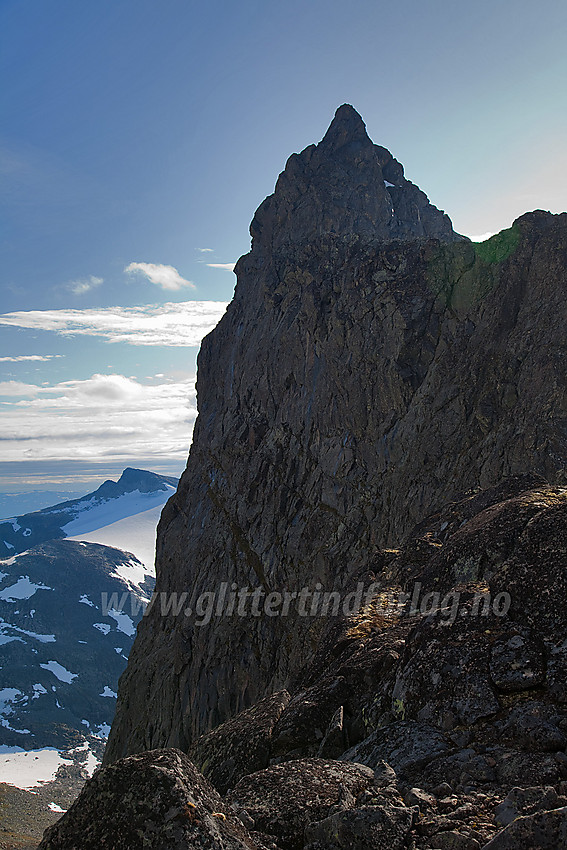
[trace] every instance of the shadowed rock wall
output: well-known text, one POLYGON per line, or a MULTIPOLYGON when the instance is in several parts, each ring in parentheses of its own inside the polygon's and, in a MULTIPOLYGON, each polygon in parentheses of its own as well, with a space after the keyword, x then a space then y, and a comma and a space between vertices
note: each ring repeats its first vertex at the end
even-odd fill
MULTIPOLYGON (((199 357, 197 421, 187 469, 161 517, 157 548, 157 592, 187 592, 191 609, 202 592, 217 592, 220 584, 294 590, 320 582, 325 590, 341 590, 350 575, 369 564, 379 547, 399 542, 425 516, 473 486, 489 487, 509 475, 533 471, 555 481, 565 466, 567 430, 565 307, 567 292, 567 216, 532 212, 486 243, 475 245, 454 233, 448 220, 404 175, 399 163, 368 139, 362 121, 352 107, 341 107, 323 141, 290 158, 273 194, 260 207, 251 225, 252 251, 238 261, 236 294, 220 324, 203 342, 199 357)), ((214 617, 209 625, 196 627, 194 616, 164 616, 156 605, 142 623, 120 689, 117 714, 107 749, 106 762, 140 750, 169 746, 185 749, 196 736, 290 682, 317 647, 322 621, 298 617, 292 605, 289 617, 214 617)))

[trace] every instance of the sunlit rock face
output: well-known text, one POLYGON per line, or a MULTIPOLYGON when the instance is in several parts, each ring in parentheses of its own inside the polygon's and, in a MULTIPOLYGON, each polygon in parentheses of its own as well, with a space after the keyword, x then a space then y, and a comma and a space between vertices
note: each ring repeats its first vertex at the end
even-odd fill
POLYGON ((378 548, 398 544, 418 521, 471 488, 492 486, 511 474, 537 473, 552 481, 560 480, 567 453, 564 307, 566 300, 567 217, 538 211, 524 215, 508 230, 477 246, 454 233, 448 217, 428 203, 424 194, 404 178, 402 168, 385 149, 373 145, 353 107, 342 106, 321 143, 291 157, 272 195, 260 206, 251 225, 252 250, 237 263, 237 289, 225 316, 203 343, 199 357, 197 421, 187 469, 162 515, 157 542, 157 590, 171 600, 176 593, 179 613, 154 606, 142 622, 120 687, 117 714, 107 750, 107 762, 137 751, 166 746, 186 748, 195 737, 293 681, 318 647, 322 618, 301 616, 294 604, 286 617, 232 613, 219 602, 221 588, 261 588, 265 594, 321 585, 325 591, 342 590, 356 571, 372 567, 378 548))

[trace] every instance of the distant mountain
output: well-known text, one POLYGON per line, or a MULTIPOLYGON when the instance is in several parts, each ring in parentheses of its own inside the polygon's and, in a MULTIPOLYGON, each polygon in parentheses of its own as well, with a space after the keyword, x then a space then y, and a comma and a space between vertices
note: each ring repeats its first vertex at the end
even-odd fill
MULTIPOLYGON (((0 781, 33 790, 32 796, 15 799, 16 821, 20 822, 23 799, 26 811, 32 806, 36 816, 53 821, 56 812, 67 807, 100 761, 115 710, 118 681, 126 662, 143 608, 152 591, 155 579, 131 554, 99 544, 60 540, 44 543, 0 563, 0 781)), ((1 799, 6 802, 7 786, 2 786, 1 799)))
POLYGON ((44 782, 42 793, 66 807, 101 758, 115 710, 118 680, 125 666, 137 627, 154 586, 155 530, 163 505, 177 487, 177 479, 127 467, 117 482, 108 480, 90 494, 0 522, 0 551, 12 555, 0 561, 0 781, 36 790, 44 782))
POLYGON ((154 582, 137 560, 122 551, 92 543, 86 544, 73 541, 51 541, 0 563, 0 744, 24 747, 59 747, 82 741, 82 734, 105 737, 113 717, 118 679, 124 667, 143 608, 151 593, 154 582))
POLYGON ((126 468, 117 483, 108 479, 95 491, 79 498, 64 502, 33 512, 11 517, 0 523, 0 557, 11 557, 47 541, 87 534, 117 521, 162 505, 175 490, 178 482, 176 478, 138 469, 126 468))
POLYGON ((166 497, 162 502, 147 510, 143 510, 90 532, 78 534, 67 539, 96 543, 120 549, 133 554, 146 568, 151 575, 155 574, 155 562, 156 530, 166 497))

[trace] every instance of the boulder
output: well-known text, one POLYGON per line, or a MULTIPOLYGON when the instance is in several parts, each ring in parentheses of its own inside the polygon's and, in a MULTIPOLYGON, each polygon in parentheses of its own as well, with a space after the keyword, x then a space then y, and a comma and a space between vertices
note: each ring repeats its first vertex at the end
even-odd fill
POLYGON ((39 850, 130 850, 141 850, 148 847, 163 850, 266 850, 266 845, 252 837, 231 809, 226 806, 216 791, 181 751, 170 749, 149 752, 126 758, 96 772, 87 783, 78 799, 63 817, 45 832, 39 850))
POLYGON ((567 797, 559 795, 553 786, 535 786, 528 788, 513 788, 495 810, 495 821, 502 826, 507 826, 518 817, 531 815, 538 812, 560 808, 567 806, 567 797))
POLYGON ((449 739, 438 728, 413 721, 401 721, 375 731, 366 739, 343 754, 342 760, 367 765, 372 768, 381 764, 383 759, 392 767, 396 774, 407 775, 416 770, 422 768, 435 758, 448 753, 451 747, 449 739))
POLYGON ((373 771, 365 766, 315 758, 290 761, 272 766, 267 769, 243 778, 227 796, 227 801, 236 811, 245 810, 259 831, 273 836, 278 846, 290 850, 303 847, 306 827, 311 823, 323 820, 334 812, 354 808, 358 795, 372 787, 374 776, 373 771))
POLYGON ((224 794, 244 776, 267 767, 270 759, 272 732, 277 721, 290 699, 289 693, 284 690, 266 698, 210 732, 202 736, 190 747, 188 755, 195 765, 220 793, 224 794))
POLYGON ((541 812, 525 817, 520 817, 515 820, 482 848, 482 850, 518 850, 523 847, 527 850, 558 850, 567 846, 567 807, 562 807, 554 810, 541 812))
POLYGON ((415 815, 415 811, 402 805, 395 805, 385 799, 378 805, 370 805, 335 813, 322 821, 308 825, 305 830, 306 850, 370 850, 400 850, 407 847, 407 840, 412 828, 415 815))

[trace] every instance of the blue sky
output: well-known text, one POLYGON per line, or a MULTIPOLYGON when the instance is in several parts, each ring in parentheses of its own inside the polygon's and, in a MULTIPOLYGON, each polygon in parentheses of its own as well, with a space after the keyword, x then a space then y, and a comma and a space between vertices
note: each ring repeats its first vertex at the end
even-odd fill
POLYGON ((194 2, 182 0, 0 0, 1 76, 0 110, 1 242, 0 368, 1 461, 5 462, 0 488, 95 480, 133 464, 172 473, 183 469, 195 414, 193 383, 199 338, 219 318, 234 288, 231 264, 249 248, 248 225, 258 204, 271 192, 289 154, 321 139, 338 105, 351 102, 361 114, 374 141, 387 147, 405 166, 406 175, 451 216, 456 229, 472 237, 506 228, 519 214, 538 207, 558 212, 567 207, 566 6, 563 0, 480 2, 321 2, 194 2))

